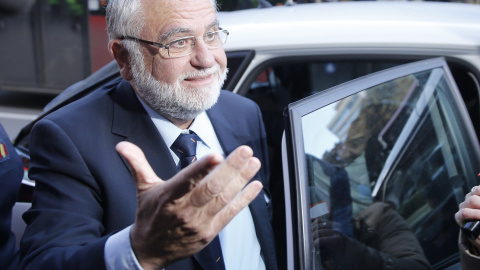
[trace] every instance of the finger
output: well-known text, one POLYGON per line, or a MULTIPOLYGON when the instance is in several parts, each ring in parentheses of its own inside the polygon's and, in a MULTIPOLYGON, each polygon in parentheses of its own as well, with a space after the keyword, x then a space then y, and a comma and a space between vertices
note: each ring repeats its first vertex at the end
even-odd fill
POLYGON ((242 190, 249 181, 253 178, 260 167, 261 166, 260 162, 256 157, 252 157, 239 171, 217 196, 209 202, 208 208, 210 211, 210 213, 216 213, 232 201, 242 190))
POLYGON ((258 181, 252 181, 226 206, 215 216, 212 223, 214 226, 216 231, 220 232, 238 213, 252 202, 258 195, 264 186, 258 181))
POLYGON ((464 209, 460 209, 462 210, 457 211, 454 216, 455 218, 456 223, 460 226, 463 226, 464 222, 465 224, 464 209))
POLYGON ((463 226, 467 221, 476 220, 480 220, 480 209, 464 208, 455 213, 455 220, 459 226, 463 226))
POLYGON ((219 199, 214 202, 214 204, 221 203, 213 209, 210 209, 214 212, 217 211, 229 203, 232 198, 239 192, 258 171, 260 167, 260 162, 257 158, 253 158, 253 151, 248 146, 240 146, 226 158, 227 159, 214 169, 199 186, 200 187, 192 192, 191 203, 195 206, 200 207, 205 205, 213 199, 218 197, 224 190, 224 188, 232 182, 234 183, 219 199))
POLYGON ((461 226, 467 221, 472 220, 480 220, 480 196, 474 195, 472 196, 468 196, 464 202, 460 203, 459 207, 459 211, 455 214, 455 219, 457 223, 461 226))
POLYGON ((165 182, 165 187, 174 192, 170 194, 170 199, 175 199, 179 198, 183 196, 192 190, 217 166, 223 161, 223 157, 219 154, 212 154, 204 157, 186 167, 169 180, 165 182))
POLYGON ((124 141, 117 144, 115 148, 117 152, 123 156, 131 166, 138 191, 142 192, 158 184, 159 183, 163 182, 155 173, 149 164, 142 150, 137 146, 129 142, 124 141))
POLYGON ((465 208, 480 209, 480 196, 474 195, 470 195, 472 196, 467 197, 464 202, 463 201, 460 205, 461 208, 465 208))
POLYGON ((480 190, 479 186, 475 186, 473 187, 472 188, 470 194, 473 195, 480 195, 480 190))

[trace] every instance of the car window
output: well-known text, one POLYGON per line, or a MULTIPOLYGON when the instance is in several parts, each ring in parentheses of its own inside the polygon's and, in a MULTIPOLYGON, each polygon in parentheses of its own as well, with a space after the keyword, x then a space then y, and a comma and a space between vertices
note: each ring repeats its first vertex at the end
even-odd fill
POLYGON ((224 89, 232 91, 247 67, 249 63, 253 58, 255 54, 251 49, 246 51, 242 51, 226 52, 226 55, 228 59, 227 63, 228 73, 227 79, 224 83, 224 89))
MULTIPOLYGON (((280 166, 280 144, 284 127, 282 117, 284 109, 291 103, 334 86, 371 73, 391 67, 400 65, 407 62, 407 60, 367 60, 363 59, 345 60, 326 60, 292 59, 275 59, 275 61, 260 66, 256 71, 252 72, 253 77, 245 84, 248 88, 239 92, 257 103, 261 109, 267 133, 267 141, 269 145, 272 167, 276 167, 280 166)), ((277 171, 272 173, 272 178, 277 179, 282 179, 281 173, 277 171)))
POLYGON ((249 88, 245 96, 258 100, 260 97, 265 98, 272 92, 282 91, 284 96, 289 97, 289 103, 353 79, 378 71, 391 67, 400 65, 409 62, 409 60, 392 60, 388 59, 376 60, 359 59, 343 60, 311 60, 312 56, 310 59, 301 58, 291 59, 275 59, 272 63, 267 63, 260 67, 256 76, 252 82, 248 84, 249 88))
POLYGON ((271 177, 270 191, 276 202, 273 217, 275 228, 277 251, 280 258, 287 258, 285 236, 285 211, 283 202, 284 190, 283 185, 274 183, 281 183, 283 176, 282 170, 277 169, 282 166, 281 153, 281 141, 284 128, 283 113, 288 104, 337 85, 373 72, 400 65, 409 61, 404 59, 398 60, 385 58, 380 60, 362 59, 337 60, 333 59, 315 59, 319 57, 311 56, 312 57, 278 58, 261 64, 249 74, 247 79, 240 88, 239 93, 255 101, 261 109, 267 135, 271 177))
MULTIPOLYGON (((239 88, 238 93, 247 97, 257 102, 264 113, 266 124, 279 122, 284 109, 288 104, 356 78, 392 67, 415 61, 422 60, 418 57, 399 57, 395 58, 387 56, 374 58, 354 57, 345 58, 338 56, 329 56, 328 58, 312 55, 307 57, 283 58, 276 58, 257 65, 255 69, 247 74, 247 78, 239 88)), ((477 101, 480 90, 478 81, 480 76, 477 71, 465 62, 453 61, 447 63, 455 79, 473 122, 478 137, 480 138, 480 119, 478 115, 479 105, 477 101)), ((239 78, 245 71, 245 64, 249 64, 254 55, 254 51, 243 51, 227 53, 230 72, 229 78, 225 84, 226 89, 233 90, 236 86, 239 78)), ((269 132, 273 138, 270 141, 279 143, 283 129, 273 127, 273 131, 269 132)))
POLYGON ((298 115, 296 129, 292 128, 292 137, 296 144, 296 157, 297 175, 296 192, 304 201, 301 218, 306 253, 312 254, 310 263, 328 269, 351 269, 358 267, 365 269, 376 269, 380 262, 401 263, 397 258, 407 259, 418 268, 431 264, 435 269, 441 269, 458 261, 457 250, 458 227, 455 223, 453 216, 469 187, 477 182, 475 166, 479 163, 476 137, 470 122, 465 121, 466 110, 445 64, 422 70, 417 67, 416 72, 396 76, 394 71, 389 71, 389 75, 373 85, 367 80, 360 80, 348 85, 347 93, 339 87, 305 100, 290 108, 298 115), (323 105, 314 105, 319 99, 323 105))
MULTIPOLYGON (((272 167, 277 168, 281 166, 280 153, 280 144, 284 128, 283 121, 283 112, 289 103, 296 101, 334 86, 371 73, 408 62, 408 60, 393 60, 389 59, 377 60, 356 59, 348 60, 312 60, 313 56, 308 58, 282 59, 277 59, 259 66, 252 74, 250 80, 245 83, 247 89, 241 89, 240 93, 253 100, 258 104, 261 110, 267 133, 267 140, 269 147, 272 167)), ((272 172, 272 179, 283 179, 280 171, 276 170, 272 172)))

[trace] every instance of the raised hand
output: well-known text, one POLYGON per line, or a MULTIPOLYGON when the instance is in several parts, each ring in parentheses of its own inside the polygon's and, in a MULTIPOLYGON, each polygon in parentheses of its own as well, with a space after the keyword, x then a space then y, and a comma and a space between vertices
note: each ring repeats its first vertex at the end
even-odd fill
POLYGON ((193 163, 178 173, 168 181, 164 181, 155 174, 140 148, 128 142, 120 142, 115 149, 127 160, 132 168, 138 191, 138 206, 136 220, 131 230, 130 237, 132 248, 139 263, 145 268, 161 268, 177 260, 193 255, 202 249, 227 225, 230 220, 259 195, 263 185, 257 180, 247 184, 260 168, 260 161, 253 156, 253 152, 248 146, 240 146, 225 159, 220 154, 213 154, 205 157, 193 163))

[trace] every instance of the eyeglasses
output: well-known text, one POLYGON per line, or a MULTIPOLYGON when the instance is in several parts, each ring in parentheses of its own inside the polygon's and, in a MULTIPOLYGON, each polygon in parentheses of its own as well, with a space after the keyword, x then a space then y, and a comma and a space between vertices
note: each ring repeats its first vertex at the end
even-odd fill
POLYGON ((196 44, 197 40, 203 40, 207 46, 208 49, 215 49, 221 47, 226 43, 227 37, 230 34, 227 30, 219 28, 221 29, 216 31, 206 33, 203 37, 199 38, 193 36, 189 36, 173 40, 166 44, 159 43, 128 36, 124 36, 119 38, 121 40, 132 40, 145 43, 159 48, 159 52, 163 57, 170 58, 177 58, 181 57, 186 56, 192 53, 196 44))

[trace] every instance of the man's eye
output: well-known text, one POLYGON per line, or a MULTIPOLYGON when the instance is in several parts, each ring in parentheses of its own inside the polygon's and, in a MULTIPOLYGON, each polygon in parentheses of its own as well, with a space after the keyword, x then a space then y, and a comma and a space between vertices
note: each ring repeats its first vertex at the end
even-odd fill
POLYGON ((188 43, 188 39, 181 39, 174 41, 170 42, 170 47, 181 48, 185 47, 188 43))
POLYGON ((204 38, 205 41, 214 41, 217 35, 217 33, 211 32, 212 33, 207 33, 204 38))

